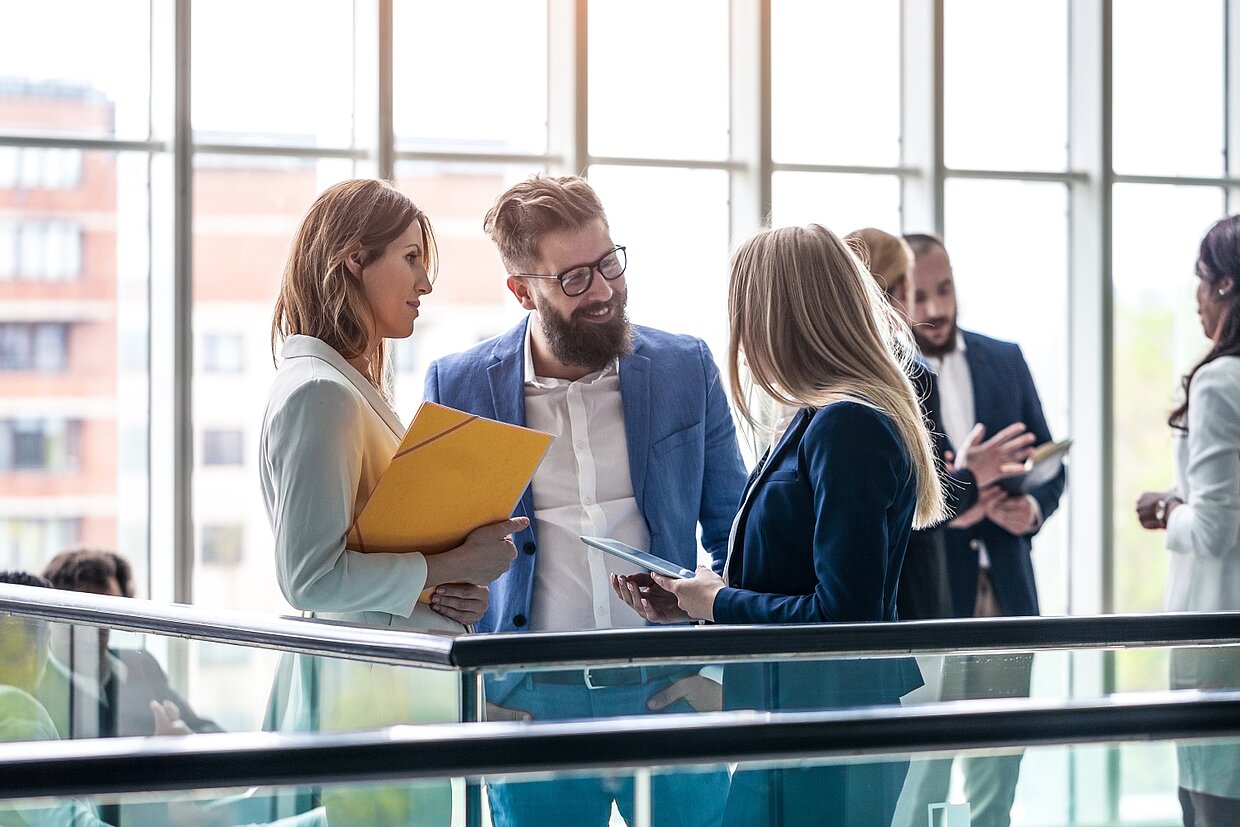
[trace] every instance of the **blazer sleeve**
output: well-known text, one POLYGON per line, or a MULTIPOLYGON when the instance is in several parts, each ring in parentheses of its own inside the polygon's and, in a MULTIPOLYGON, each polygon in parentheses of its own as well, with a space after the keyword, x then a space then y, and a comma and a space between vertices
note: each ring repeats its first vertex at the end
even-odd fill
MULTIPOLYGON (((1052 441, 1052 436, 1045 418, 1042 406, 1031 372, 1018 345, 1015 349, 1015 367, 1022 400, 1022 421, 1035 436, 1037 445, 1052 441)), ((1066 465, 1056 476, 1046 483, 1032 490, 1030 494, 1038 504, 1042 518, 1038 525, 1029 535, 1036 534, 1058 507, 1066 485, 1066 465)))
MULTIPOLYGON (((887 570, 891 559, 888 514, 911 471, 901 443, 875 410, 855 403, 838 403, 820 412, 804 436, 800 447, 812 490, 813 514, 765 514, 752 509, 746 520, 801 519, 813 520, 813 563, 817 581, 812 594, 792 595, 761 593, 739 588, 723 588, 714 602, 715 621, 723 623, 801 623, 878 621, 884 618, 885 584, 898 573, 887 570)), ((767 549, 772 554, 802 553, 797 550, 767 549)))
POLYGON ((712 558, 712 569, 721 574, 726 560, 729 536, 747 479, 747 474, 740 454, 734 423, 717 367, 705 343, 699 342, 700 354, 707 387, 703 481, 699 515, 702 544, 712 558))
POLYGON ((272 512, 278 582, 285 597, 294 608, 306 611, 339 612, 378 611, 409 618, 428 574, 422 554, 371 554, 345 550, 361 473, 364 443, 358 423, 363 412, 348 388, 324 379, 302 384, 270 418, 265 461, 270 466, 274 496, 272 512))
POLYGON ((1189 395, 1187 485, 1190 500, 1172 511, 1167 524, 1167 546, 1171 551, 1216 557, 1235 553, 1240 544, 1240 380, 1240 376, 1212 362, 1193 377, 1189 395))

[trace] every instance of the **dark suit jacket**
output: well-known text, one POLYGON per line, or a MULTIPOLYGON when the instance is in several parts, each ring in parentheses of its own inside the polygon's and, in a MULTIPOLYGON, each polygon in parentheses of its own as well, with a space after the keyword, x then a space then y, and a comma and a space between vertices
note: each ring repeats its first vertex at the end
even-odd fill
MULTIPOLYGON (((754 471, 741 507, 727 573, 730 586, 720 591, 714 603, 714 620, 720 623, 803 623, 895 621, 897 581, 915 509, 917 493, 907 452, 889 417, 857 402, 839 402, 820 409, 802 409, 792 421, 782 439, 754 471)), ((776 668, 747 664, 725 670, 725 696, 728 707, 817 708, 892 703, 922 683, 913 659, 783 663, 776 668)))
MULTIPOLYGON (((991 575, 999 604, 1005 615, 1037 615, 1039 611, 1031 554, 1032 539, 1037 530, 1025 535, 1013 535, 988 520, 984 520, 970 529, 946 529, 949 570, 956 616, 971 617, 975 608, 978 572, 977 540, 984 543, 991 563, 991 575)), ((1018 345, 963 330, 966 360, 972 377, 975 421, 984 424, 988 436, 1015 422, 1023 422, 1035 436, 1038 445, 1052 440, 1032 376, 1018 345)), ((1031 492, 1040 507, 1044 522, 1055 512, 1066 484, 1066 468, 1052 480, 1031 492)))

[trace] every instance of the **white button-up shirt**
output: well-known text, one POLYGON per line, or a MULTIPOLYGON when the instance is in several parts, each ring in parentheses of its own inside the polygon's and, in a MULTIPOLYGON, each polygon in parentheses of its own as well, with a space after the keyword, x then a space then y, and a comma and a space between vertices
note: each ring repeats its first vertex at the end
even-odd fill
MULTIPOLYGON (((966 346, 962 333, 957 332, 955 350, 941 356, 925 356, 926 361, 933 368, 938 380, 941 415, 946 434, 956 451, 963 445, 975 423, 975 404, 971 373, 965 354, 966 346)), ((979 565, 983 568, 989 568, 989 559, 983 542, 978 538, 973 542, 979 553, 979 565)), ((957 462, 964 458, 956 456, 957 462)))
POLYGON ((646 622, 614 595, 609 580, 610 573, 633 574, 641 569, 581 543, 580 535, 606 536, 644 550, 650 547, 649 529, 635 499, 631 478, 620 386, 618 361, 575 382, 535 376, 528 328, 524 349, 525 371, 524 393, 526 426, 557 435, 532 480, 537 551, 531 608, 530 631, 559 631, 643 626, 646 622))

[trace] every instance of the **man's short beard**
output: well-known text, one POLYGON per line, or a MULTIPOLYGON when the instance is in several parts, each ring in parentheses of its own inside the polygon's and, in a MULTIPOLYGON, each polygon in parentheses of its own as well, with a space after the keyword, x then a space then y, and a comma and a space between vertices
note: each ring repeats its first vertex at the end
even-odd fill
POLYGON ((553 356, 564 365, 582 368, 592 372, 602 369, 615 360, 628 354, 632 345, 632 331, 627 315, 627 291, 616 291, 608 302, 594 302, 578 306, 570 318, 565 318, 549 303, 541 301, 535 293, 541 327, 553 356), (615 314, 608 322, 599 324, 581 320, 587 313, 604 306, 612 308, 615 314))
POLYGON ((912 326, 913 333, 920 352, 923 357, 941 357, 953 352, 957 349, 958 329, 956 319, 950 320, 949 335, 941 345, 935 345, 918 333, 918 326, 912 326))

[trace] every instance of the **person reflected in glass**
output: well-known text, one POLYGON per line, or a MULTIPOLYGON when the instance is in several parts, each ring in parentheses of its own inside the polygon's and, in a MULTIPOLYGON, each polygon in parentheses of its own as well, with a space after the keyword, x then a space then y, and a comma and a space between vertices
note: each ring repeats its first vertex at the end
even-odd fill
MULTIPOLYGON (((1203 332, 1211 344, 1206 354, 1183 379, 1184 400, 1171 414, 1168 422, 1174 433, 1175 484, 1167 490, 1142 493, 1136 504, 1137 518, 1146 530, 1164 530, 1171 563, 1164 607, 1169 611, 1240 611, 1240 289, 1240 214, 1220 220, 1203 236, 1195 268, 1197 280, 1196 301, 1203 332)), ((1240 747, 1234 744, 1178 745, 1179 786, 1185 826, 1200 827, 1240 824, 1240 747)), ((1240 663, 1218 649, 1183 649, 1171 653, 1172 688, 1240 689, 1240 663)))
MULTIPOLYGON (((644 574, 616 578, 613 585, 627 604, 652 622, 700 620, 724 623, 810 623, 895 621, 897 582, 911 529, 932 525, 947 516, 933 449, 908 372, 915 352, 908 329, 853 251, 825 227, 810 225, 761 232, 742 244, 732 258, 729 294, 731 391, 735 406, 752 428, 758 426, 750 400, 752 388, 798 411, 752 471, 735 523, 723 577, 702 566, 691 580, 644 574)), ((733 778, 724 823, 888 825, 909 764, 895 762, 845 767, 738 772, 733 778)), ((797 709, 892 704, 922 683, 912 658, 728 666, 724 676, 725 704, 730 708, 797 709)))

